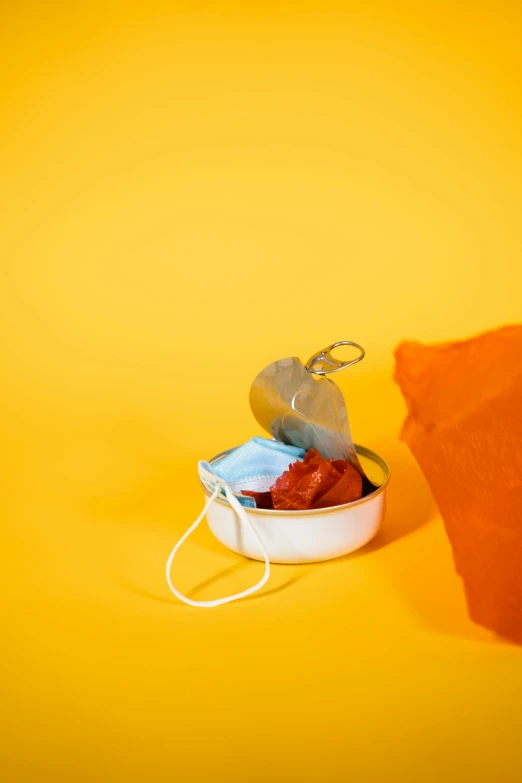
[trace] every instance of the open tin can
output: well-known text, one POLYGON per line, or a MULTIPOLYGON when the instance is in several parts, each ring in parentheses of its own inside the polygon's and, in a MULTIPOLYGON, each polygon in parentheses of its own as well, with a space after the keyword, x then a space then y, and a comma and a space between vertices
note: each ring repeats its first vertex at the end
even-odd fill
MULTIPOLYGON (((345 505, 315 510, 283 511, 252 508, 244 509, 250 523, 261 540, 271 563, 296 564, 316 562, 337 558, 361 548, 376 535, 385 516, 386 491, 390 475, 389 467, 385 460, 370 449, 356 445, 355 450, 367 476, 375 487, 373 492, 345 505)), ((207 521, 212 532, 217 539, 234 552, 256 560, 264 559, 256 536, 226 501, 217 498, 207 511, 207 521)), ((233 450, 227 450, 210 461, 214 465, 233 450)), ((202 485, 207 500, 211 493, 202 485)))
POLYGON ((391 472, 384 459, 366 447, 353 445, 346 406, 341 390, 327 376, 356 363, 365 356, 364 348, 355 343, 344 340, 314 354, 305 366, 296 356, 279 360, 266 367, 255 379, 250 390, 250 404, 256 420, 272 437, 272 441, 295 448, 303 454, 313 450, 326 459, 345 460, 362 480, 362 496, 340 505, 313 508, 296 504, 288 510, 259 507, 243 486, 236 490, 219 475, 219 462, 234 453, 236 449, 229 449, 205 463, 200 462, 200 481, 207 502, 200 515, 172 549, 166 565, 166 579, 172 593, 183 602, 192 606, 216 606, 243 598, 262 588, 270 578, 270 563, 291 564, 313 563, 340 557, 361 548, 375 536, 384 518, 387 487, 391 472), (236 553, 265 563, 265 574, 258 583, 240 593, 209 601, 197 601, 181 593, 174 585, 171 578, 171 567, 177 551, 206 516, 211 532, 223 544, 236 553), (339 361, 331 352, 341 345, 354 347, 360 353, 351 361, 339 361))

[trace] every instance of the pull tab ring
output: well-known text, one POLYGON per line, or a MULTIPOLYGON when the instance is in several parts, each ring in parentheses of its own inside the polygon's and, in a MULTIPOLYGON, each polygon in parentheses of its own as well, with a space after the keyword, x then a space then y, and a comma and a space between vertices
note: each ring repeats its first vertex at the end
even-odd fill
POLYGON ((365 355, 365 351, 361 345, 351 341, 341 341, 335 343, 312 356, 305 366, 307 371, 314 374, 322 376, 342 370, 362 360, 365 355), (360 355, 349 361, 343 362, 337 360, 331 355, 331 351, 340 346, 350 345, 360 350, 360 355))

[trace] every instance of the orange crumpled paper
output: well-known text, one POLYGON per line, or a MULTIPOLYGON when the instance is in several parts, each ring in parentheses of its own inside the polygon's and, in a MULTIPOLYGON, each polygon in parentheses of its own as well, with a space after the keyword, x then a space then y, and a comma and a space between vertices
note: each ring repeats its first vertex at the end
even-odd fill
POLYGON ((401 436, 409 447, 426 477, 440 510, 453 551, 456 569, 463 580, 469 613, 472 620, 506 638, 522 645, 522 325, 502 328, 465 341, 429 346, 414 342, 404 342, 397 348, 395 377, 407 404, 408 414, 401 436))

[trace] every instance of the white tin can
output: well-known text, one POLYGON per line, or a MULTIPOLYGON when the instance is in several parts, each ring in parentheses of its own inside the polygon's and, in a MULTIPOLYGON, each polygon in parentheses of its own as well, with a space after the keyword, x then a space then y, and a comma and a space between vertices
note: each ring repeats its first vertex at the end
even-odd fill
MULTIPOLYGON (((370 449, 356 445, 355 449, 367 476, 376 487, 373 492, 357 500, 345 505, 315 510, 285 511, 245 508, 246 516, 263 543, 271 563, 295 564, 317 562, 340 557, 361 548, 375 536, 384 520, 386 501, 386 492, 390 476, 390 469, 384 459, 370 449)), ((242 521, 227 501, 216 498, 207 511, 208 524, 215 537, 228 548, 237 553, 256 560, 264 560, 258 541, 252 530, 242 521)), ((228 450, 211 460, 211 464, 215 464, 232 450, 228 450)), ((203 487, 207 501, 210 495, 207 490, 203 487)))

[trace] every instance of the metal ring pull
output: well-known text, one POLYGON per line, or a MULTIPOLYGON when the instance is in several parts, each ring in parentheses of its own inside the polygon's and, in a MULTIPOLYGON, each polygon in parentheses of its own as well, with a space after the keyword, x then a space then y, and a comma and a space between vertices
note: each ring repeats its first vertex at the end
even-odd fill
POLYGON ((365 350, 357 343, 350 341, 339 341, 312 356, 308 361, 306 365, 306 370, 311 373, 318 375, 324 375, 336 372, 346 368, 362 360, 365 355, 365 350), (331 351, 340 346, 350 345, 360 350, 360 355, 349 361, 343 362, 337 360, 331 355, 331 351))

